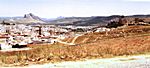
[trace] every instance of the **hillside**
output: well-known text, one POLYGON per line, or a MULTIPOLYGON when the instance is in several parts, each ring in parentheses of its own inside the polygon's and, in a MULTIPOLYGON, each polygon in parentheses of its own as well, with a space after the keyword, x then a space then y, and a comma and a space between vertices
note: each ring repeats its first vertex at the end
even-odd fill
POLYGON ((61 18, 51 21, 48 22, 48 23, 60 25, 70 25, 83 26, 96 25, 104 25, 108 24, 111 19, 118 17, 119 16, 111 16, 107 17, 103 16, 99 16, 95 17, 71 17, 61 18))
MULTIPOLYGON (((66 17, 57 19, 56 20, 48 21, 47 22, 52 24, 63 25, 71 25, 82 26, 97 25, 105 26, 109 23, 111 22, 109 21, 122 17, 121 15, 113 15, 111 16, 100 16, 86 17, 68 17, 64 18, 66 17)), ((126 18, 146 18, 150 17, 150 15, 133 15, 129 16, 123 16, 126 18)))
POLYGON ((73 22, 81 21, 85 21, 91 19, 91 17, 65 17, 67 18, 63 17, 65 18, 56 18, 55 20, 47 21, 48 23, 60 25, 73 25, 75 23, 73 22))
POLYGON ((94 43, 99 41, 97 40, 110 39, 117 38, 121 37, 124 38, 124 37, 140 35, 140 34, 143 35, 143 34, 146 35, 148 34, 149 36, 150 32, 150 26, 128 26, 124 28, 121 28, 111 29, 111 31, 107 32, 101 32, 87 33, 81 36, 78 36, 76 39, 72 38, 65 39, 64 42, 72 43, 70 42, 74 41, 75 44, 81 44, 90 43, 94 42, 94 43))

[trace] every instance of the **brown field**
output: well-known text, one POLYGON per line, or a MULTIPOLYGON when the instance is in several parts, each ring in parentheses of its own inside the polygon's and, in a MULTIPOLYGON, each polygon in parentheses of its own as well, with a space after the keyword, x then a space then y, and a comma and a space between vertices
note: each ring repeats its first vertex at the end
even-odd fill
MULTIPOLYGON (((129 55, 146 53, 150 52, 150 26, 132 26, 130 27, 114 29, 113 31, 107 32, 92 33, 86 34, 77 38, 74 42, 78 45, 73 46, 63 45, 58 43, 51 45, 46 44, 36 45, 30 45, 28 46, 34 49, 27 51, 12 52, 6 53, 0 53, 0 65, 7 65, 11 64, 16 65, 25 65, 32 64, 53 62, 68 61, 81 60, 85 59, 98 58, 107 58, 117 56, 129 55)), ((73 38, 69 38, 69 40, 66 39, 65 41, 70 42, 74 39, 73 38)))

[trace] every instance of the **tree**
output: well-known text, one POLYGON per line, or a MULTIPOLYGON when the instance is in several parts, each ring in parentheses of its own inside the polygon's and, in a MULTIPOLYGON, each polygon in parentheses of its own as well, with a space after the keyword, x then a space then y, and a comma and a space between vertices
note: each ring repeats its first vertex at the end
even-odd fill
POLYGON ((135 18, 135 24, 139 23, 139 18, 135 18))

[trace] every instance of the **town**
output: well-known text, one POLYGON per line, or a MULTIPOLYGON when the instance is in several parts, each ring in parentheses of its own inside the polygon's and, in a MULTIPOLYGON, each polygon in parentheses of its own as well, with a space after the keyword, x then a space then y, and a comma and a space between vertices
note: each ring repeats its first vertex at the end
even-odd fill
POLYGON ((150 0, 0 0, 0 60, 0 68, 150 68, 150 10, 149 8, 150 4, 150 0))
MULTIPOLYGON (((98 29, 94 31, 96 31, 96 32, 108 30, 107 28, 95 28, 97 27, 98 26, 84 26, 86 27, 80 26, 60 26, 45 24, 42 25, 36 24, 37 25, 33 24, 35 25, 29 24, 1 24, 0 27, 0 48, 1 50, 5 50, 15 48, 22 48, 27 47, 28 44, 43 44, 41 43, 53 44, 57 42, 65 44, 66 44, 68 43, 64 42, 60 41, 66 38, 78 36, 84 34, 88 32, 92 32, 93 31, 92 29, 94 28, 98 29)), ((72 43, 71 43, 69 44, 67 45, 76 45, 72 43)))

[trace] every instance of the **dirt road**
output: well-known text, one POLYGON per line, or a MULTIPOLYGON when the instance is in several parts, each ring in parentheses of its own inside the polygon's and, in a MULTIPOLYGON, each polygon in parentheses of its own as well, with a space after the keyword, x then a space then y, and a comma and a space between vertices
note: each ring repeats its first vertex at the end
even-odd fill
MULTIPOLYGON (((125 57, 127 56, 119 57, 112 58, 100 59, 94 59, 82 61, 70 61, 58 63, 53 63, 55 64, 50 63, 41 65, 31 65, 24 67, 14 67, 15 68, 150 68, 150 55, 137 55, 135 56, 131 56, 125 57)), ((8 67, 4 67, 2 68, 6 68, 8 67)), ((10 67, 10 68, 14 68, 12 67, 10 67)))

